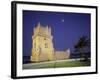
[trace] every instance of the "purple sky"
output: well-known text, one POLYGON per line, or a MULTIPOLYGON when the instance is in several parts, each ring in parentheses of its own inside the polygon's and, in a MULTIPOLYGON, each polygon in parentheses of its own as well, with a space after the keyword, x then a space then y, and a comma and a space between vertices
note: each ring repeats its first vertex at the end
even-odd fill
POLYGON ((38 22, 39 22, 44 26, 49 25, 51 28, 53 37, 53 41, 55 50, 66 50, 68 47, 73 53, 74 47, 74 46, 80 37, 80 36, 85 35, 83 36, 88 36, 89 39, 90 37, 90 29, 91 25, 90 24, 91 16, 90 14, 80 13, 69 13, 65 12, 67 13, 59 12, 50 12, 36 11, 32 11, 24 10, 23 13, 23 54, 24 56, 28 55, 29 56, 31 55, 32 43, 32 35, 33 29, 38 22))

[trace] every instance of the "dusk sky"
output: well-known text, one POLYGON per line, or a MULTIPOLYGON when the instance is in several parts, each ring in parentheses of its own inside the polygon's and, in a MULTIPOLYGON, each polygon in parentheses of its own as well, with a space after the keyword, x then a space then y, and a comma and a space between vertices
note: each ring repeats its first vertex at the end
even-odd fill
POLYGON ((70 49, 72 53, 74 50, 74 46, 81 36, 88 36, 89 39, 90 37, 90 23, 91 25, 90 21, 91 16, 90 14, 80 13, 70 13, 56 12, 36 11, 32 11, 24 10, 23 13, 23 56, 29 56, 31 55, 32 43, 32 37, 33 29, 38 23, 39 22, 40 22, 42 26, 46 26, 47 25, 51 27, 51 29, 53 37, 53 42, 55 50, 63 50, 70 49))

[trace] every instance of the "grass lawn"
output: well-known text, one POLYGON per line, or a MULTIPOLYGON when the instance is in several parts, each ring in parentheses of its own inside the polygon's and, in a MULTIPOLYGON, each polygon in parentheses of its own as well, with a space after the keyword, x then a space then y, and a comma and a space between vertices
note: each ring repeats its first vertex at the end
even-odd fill
POLYGON ((51 63, 46 66, 42 67, 43 68, 53 68, 66 67, 77 67, 86 66, 90 66, 91 65, 90 60, 86 61, 65 61, 59 62, 51 63))
POLYGON ((84 61, 77 60, 69 61, 63 60, 65 61, 60 61, 48 62, 44 63, 46 62, 37 63, 33 63, 25 64, 23 65, 23 69, 35 69, 48 68, 55 68, 68 67, 77 67, 86 66, 90 66, 91 64, 90 60, 84 61))

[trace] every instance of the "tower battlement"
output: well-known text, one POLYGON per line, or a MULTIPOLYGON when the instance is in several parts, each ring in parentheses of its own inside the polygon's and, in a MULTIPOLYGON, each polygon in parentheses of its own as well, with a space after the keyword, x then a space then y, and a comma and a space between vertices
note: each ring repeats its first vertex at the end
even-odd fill
POLYGON ((47 24, 47 26, 42 26, 39 22, 34 29, 33 27, 33 31, 34 35, 40 35, 38 34, 44 35, 48 37, 49 36, 51 36, 51 26, 50 28, 47 24))

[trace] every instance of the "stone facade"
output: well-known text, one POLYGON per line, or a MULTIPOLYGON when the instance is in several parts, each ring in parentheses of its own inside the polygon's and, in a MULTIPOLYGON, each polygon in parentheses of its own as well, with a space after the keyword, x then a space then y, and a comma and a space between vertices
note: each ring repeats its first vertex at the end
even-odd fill
POLYGON ((70 50, 69 49, 65 51, 55 51, 54 54, 54 60, 61 60, 68 59, 70 55, 70 50))
POLYGON ((38 25, 37 24, 33 30, 32 41, 32 48, 31 61, 33 62, 46 61, 57 60, 61 60, 69 58, 70 54, 70 50, 64 51, 55 51, 54 49, 52 39, 53 41, 53 36, 51 34, 51 28, 47 26, 43 27, 45 26, 42 26, 39 22, 38 25))

